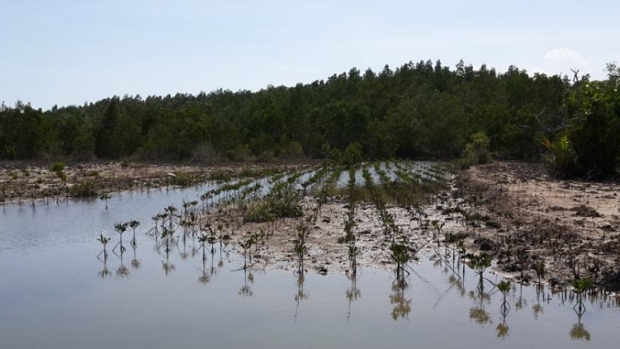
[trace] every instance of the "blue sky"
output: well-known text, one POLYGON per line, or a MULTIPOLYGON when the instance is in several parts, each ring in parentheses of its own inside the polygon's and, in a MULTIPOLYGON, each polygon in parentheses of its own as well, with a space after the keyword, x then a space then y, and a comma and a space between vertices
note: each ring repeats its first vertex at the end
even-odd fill
POLYGON ((529 72, 570 73, 570 68, 577 68, 597 79, 604 78, 605 62, 620 61, 620 1, 587 0, 574 1, 426 0, 290 1, 270 0, 213 1, 181 0, 0 0, 0 100, 11 106, 18 100, 31 103, 34 107, 47 109, 56 104, 60 106, 91 102, 114 95, 158 95, 207 92, 220 88, 257 90, 270 85, 291 85, 319 80, 355 67, 363 71, 368 68, 379 71, 387 64, 394 68, 409 61, 438 60, 453 68, 460 59, 475 66, 485 63, 501 72, 514 65, 529 72))

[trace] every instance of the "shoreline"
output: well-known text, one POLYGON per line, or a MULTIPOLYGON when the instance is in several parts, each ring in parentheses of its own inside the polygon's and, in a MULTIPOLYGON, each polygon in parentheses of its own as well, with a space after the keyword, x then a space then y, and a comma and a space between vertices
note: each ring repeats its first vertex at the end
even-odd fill
MULTIPOLYGON (((539 275, 533 267, 537 263, 543 263, 546 269, 539 279, 552 287, 570 288, 570 282, 577 278, 591 277, 597 285, 611 291, 620 291, 620 184, 611 182, 588 182, 550 179, 538 164, 499 162, 458 172, 445 191, 430 195, 430 201, 413 211, 403 207, 389 206, 398 226, 407 234, 411 250, 417 253, 436 243, 439 235, 439 249, 458 248, 461 256, 466 253, 486 253, 493 257, 493 272, 523 283, 537 283, 539 275), (433 230, 432 220, 444 224, 438 231, 433 230)), ((263 164, 207 166, 137 164, 131 163, 125 168, 122 163, 69 165, 63 171, 67 177, 66 183, 55 173, 46 168, 29 166, 23 167, 29 172, 19 171, 17 180, 9 179, 11 168, 0 167, 0 206, 37 203, 68 198, 65 194, 70 185, 94 177, 102 191, 118 195, 128 191, 143 191, 171 186, 169 173, 190 175, 192 185, 206 182, 217 171, 233 175, 243 170, 256 171, 307 169, 317 164, 298 162, 294 164, 263 164), (57 191, 45 191, 55 185, 57 191), (93 171, 97 171, 97 176, 89 176, 93 171)), ((347 245, 338 239, 344 236, 344 220, 347 210, 345 200, 335 200, 323 206, 315 222, 310 226, 307 270, 348 271, 347 245)), ((261 229, 272 232, 266 248, 262 246, 255 261, 260 268, 295 269, 296 258, 292 252, 296 229, 301 219, 286 218, 270 223, 243 223, 243 212, 229 208, 231 242, 240 253, 239 242, 261 229)), ((359 266, 387 269, 394 267, 389 255, 389 242, 385 241, 376 208, 370 203, 358 203, 355 214, 357 243, 361 250, 359 266)), ((316 198, 307 196, 301 201, 305 218, 314 211, 316 198)), ((212 213, 202 217, 207 221, 217 221, 222 218, 212 213)))

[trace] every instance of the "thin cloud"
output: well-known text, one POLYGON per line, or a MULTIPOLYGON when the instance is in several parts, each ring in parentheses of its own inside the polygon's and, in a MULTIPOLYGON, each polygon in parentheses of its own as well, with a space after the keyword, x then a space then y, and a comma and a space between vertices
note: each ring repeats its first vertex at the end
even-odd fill
POLYGON ((571 49, 564 47, 556 48, 546 53, 543 58, 541 66, 541 70, 545 71, 551 74, 572 75, 570 70, 575 69, 579 70, 580 74, 590 74, 591 72, 588 62, 580 53, 571 49))

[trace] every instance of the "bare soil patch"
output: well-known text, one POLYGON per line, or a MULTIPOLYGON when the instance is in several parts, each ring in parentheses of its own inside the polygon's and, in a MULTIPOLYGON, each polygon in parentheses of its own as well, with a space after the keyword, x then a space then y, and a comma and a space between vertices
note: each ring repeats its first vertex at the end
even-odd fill
POLYGON ((466 241, 467 248, 482 250, 494 255, 497 261, 496 270, 513 274, 526 280, 536 280, 537 276, 533 268, 533 264, 543 262, 547 268, 543 279, 553 284, 564 285, 577 278, 591 277, 599 285, 612 290, 620 289, 619 267, 620 263, 620 197, 620 184, 613 182, 590 182, 574 180, 556 180, 549 177, 541 165, 503 162, 489 165, 474 167, 460 174, 457 185, 459 189, 458 196, 463 199, 461 206, 466 213, 465 230, 471 235, 466 241))

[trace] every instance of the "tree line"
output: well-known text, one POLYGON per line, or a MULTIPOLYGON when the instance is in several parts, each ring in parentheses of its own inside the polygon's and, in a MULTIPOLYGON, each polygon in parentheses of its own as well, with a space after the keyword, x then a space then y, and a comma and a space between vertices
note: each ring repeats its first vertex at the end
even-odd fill
POLYGON ((613 62, 607 65, 608 78, 602 81, 592 81, 588 75, 572 77, 529 73, 512 66, 502 74, 483 65, 477 69, 460 61, 454 69, 429 60, 407 63, 393 70, 386 66, 379 72, 353 68, 347 72, 310 83, 266 88, 256 92, 220 90, 209 93, 141 97, 137 96, 113 97, 80 106, 54 107, 50 110, 33 109, 28 103, 17 102, 14 107, 0 106, 0 159, 73 159, 77 160, 133 158, 151 160, 206 160, 215 158, 237 160, 301 157, 323 158, 337 155, 353 143, 360 149, 364 158, 377 159, 396 157, 418 159, 440 159, 459 157, 474 135, 486 135, 490 152, 500 158, 530 160, 548 159, 557 175, 572 175, 601 178, 615 175, 620 147, 620 124, 619 69, 613 62))

